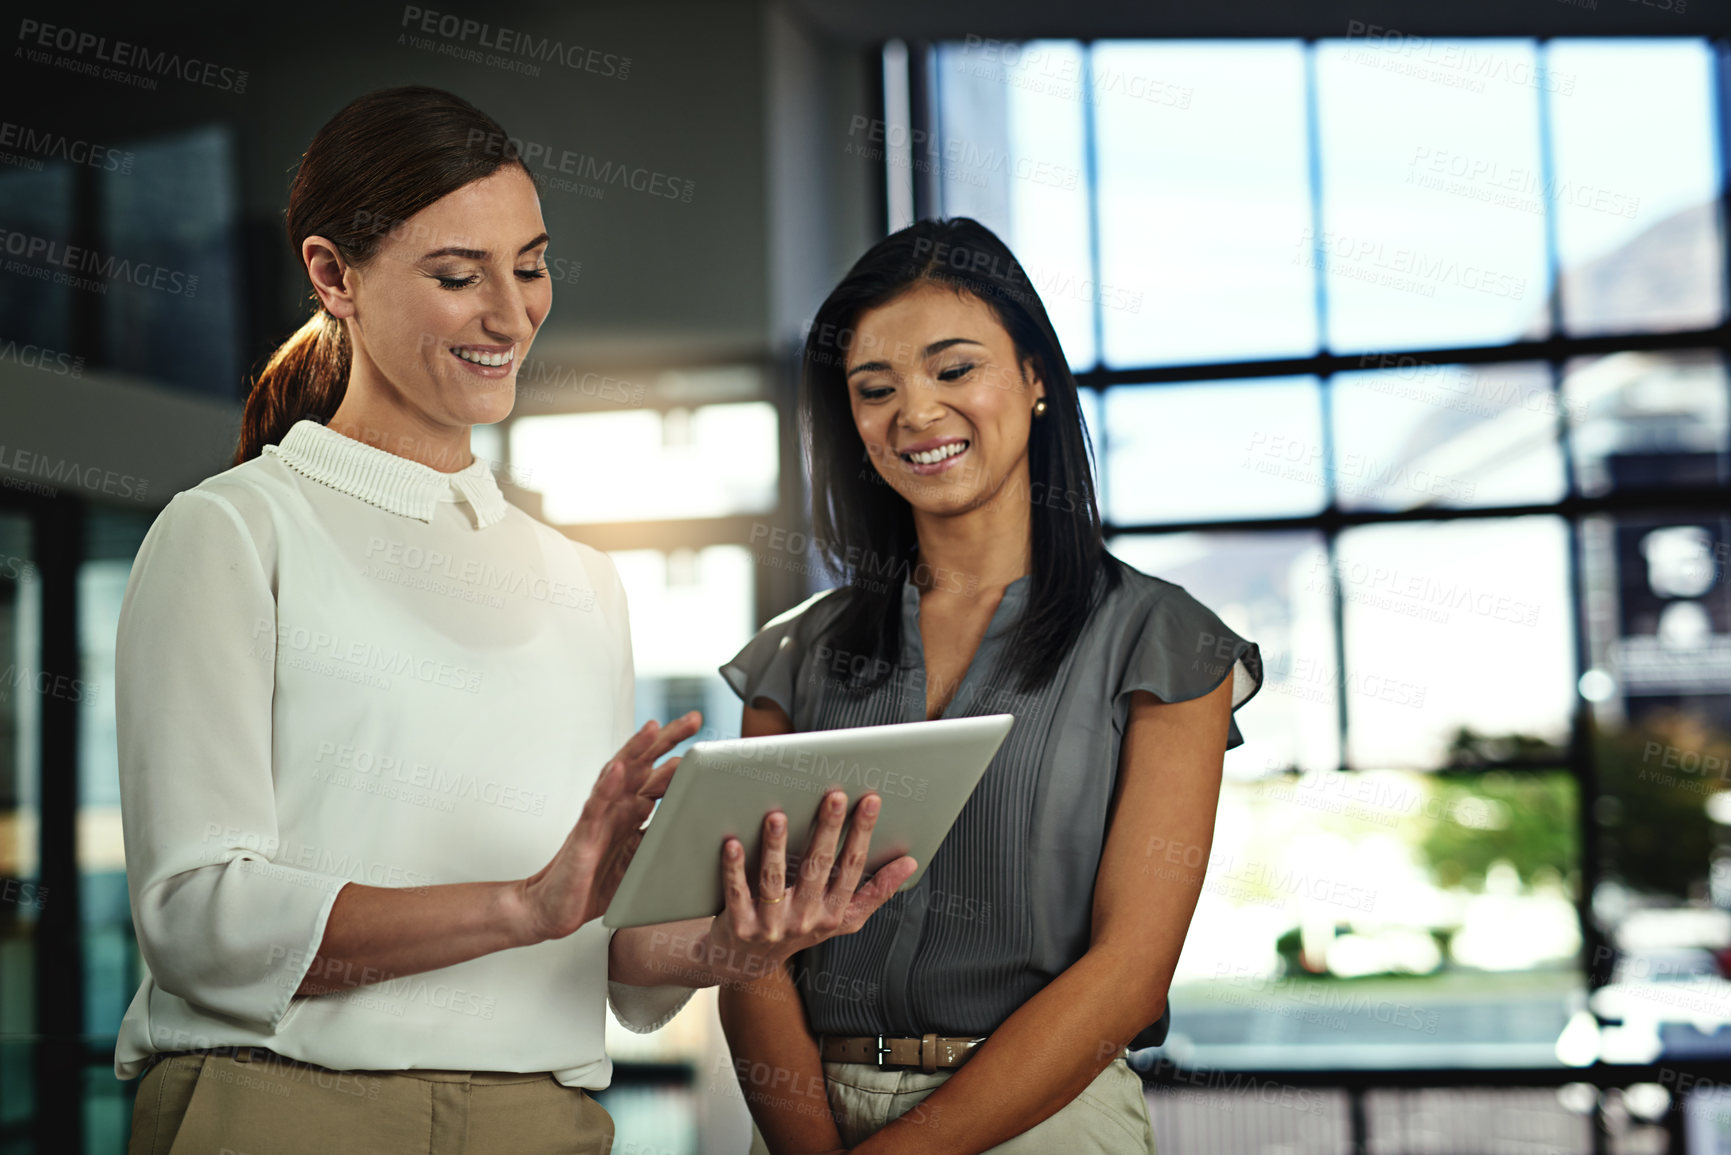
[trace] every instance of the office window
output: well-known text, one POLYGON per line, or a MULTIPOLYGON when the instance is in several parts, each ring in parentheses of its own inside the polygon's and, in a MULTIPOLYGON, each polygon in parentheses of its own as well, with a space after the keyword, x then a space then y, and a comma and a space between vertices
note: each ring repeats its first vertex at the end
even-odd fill
POLYGON ((171 387, 225 399, 239 398, 245 365, 241 349, 242 297, 238 290, 238 203, 232 184, 232 144, 226 128, 207 127, 109 150, 104 163, 78 167, 60 159, 0 172, 0 224, 11 234, 0 282, 0 341, 37 344, 88 369, 110 369, 171 387), (89 203, 95 211, 81 215, 79 205, 89 203))
POLYGON ((1542 362, 1495 365, 1412 365, 1337 374, 1332 381, 1331 409, 1337 453, 1336 496, 1342 508, 1398 510, 1555 502, 1566 493, 1563 456, 1556 430, 1563 405, 1552 388, 1552 373, 1542 362))
MULTIPOLYGON (((87 514, 78 581, 79 700, 77 855, 80 923, 78 937, 83 979, 85 1032, 99 1039, 113 1038, 142 978, 143 964, 132 924, 121 821, 114 687, 116 637, 120 609, 133 559, 153 519, 150 515, 93 507, 87 514)), ((97 1150, 114 1150, 124 1144, 129 1124, 128 1088, 114 1080, 104 1080, 102 1066, 86 1071, 85 1122, 88 1142, 97 1150)))
POLYGON ((744 545, 724 545, 695 550, 690 549, 617 551, 612 554, 629 600, 638 692, 638 723, 654 718, 667 722, 695 708, 704 713, 705 737, 738 736, 741 704, 716 671, 755 633, 754 558, 744 545))
POLYGON ((1098 359, 1093 300, 1099 291, 1088 257, 1088 217, 1083 90, 1084 52, 1074 42, 1034 42, 1006 54, 979 46, 947 45, 938 50, 939 95, 945 131, 941 139, 931 139, 914 158, 914 165, 938 170, 948 214, 1004 223, 1004 235, 1038 289, 1072 367, 1087 368, 1098 359))
POLYGON ((1586 334, 1705 328, 1723 319, 1725 243, 1714 202, 1719 194, 1719 168, 1716 161, 1712 50, 1701 41, 1677 40, 1614 43, 1563 40, 1548 49, 1550 67, 1571 89, 1551 100, 1556 172, 1548 192, 1556 215, 1564 320, 1570 333, 1586 334))
POLYGON ((102 294, 103 340, 109 367, 226 400, 241 397, 245 367, 241 346, 242 295, 237 291, 239 207, 233 180, 233 146, 227 130, 214 127, 135 145, 127 171, 98 172, 100 236, 109 273, 102 294))
POLYGON ((776 411, 768 402, 740 402, 655 411, 650 409, 524 417, 509 423, 512 476, 543 495, 543 515, 553 524, 585 524, 767 512, 775 505, 778 470, 776 411))
POLYGON ((32 945, 39 912, 50 896, 40 891, 38 844, 39 796, 35 769, 39 760, 38 700, 34 690, 34 672, 39 669, 40 573, 33 558, 29 520, 22 516, 0 510, 0 671, 5 672, 0 684, 0 884, 6 888, 8 900, 0 903, 0 1128, 28 1125, 34 1096, 33 1040, 36 1018, 32 945))
POLYGON ((1571 420, 1571 447, 1580 491, 1597 497, 1618 490, 1724 484, 1731 476, 1731 459, 1727 455, 1727 433, 1731 426, 1731 401, 1722 353, 1704 350, 1619 353, 1571 359, 1565 366, 1564 395, 1571 420))
POLYGON ((1490 344, 1546 334, 1548 293, 1544 213, 1509 203, 1504 186, 1542 172, 1538 88, 1520 81, 1538 76, 1537 48, 1529 41, 1459 41, 1432 45, 1421 63, 1403 43, 1325 42, 1316 48, 1322 227, 1310 256, 1327 271, 1327 344, 1337 352, 1490 344))
POLYGON ((1323 455, 1323 435, 1319 393, 1314 379, 1297 379, 1245 382, 1229 390, 1209 385, 1125 386, 1106 391, 1102 424, 1107 436, 1106 466, 1110 521, 1124 525, 1277 514, 1315 513, 1327 504, 1330 479, 1323 455))
POLYGON ((1314 278, 1302 243, 1310 226, 1310 147, 1305 133, 1304 54, 1297 43, 1117 43, 1098 44, 1091 53, 1097 129, 1098 195, 1102 244, 1100 282, 1111 289, 1101 302, 1105 362, 1116 367, 1310 354, 1317 348, 1314 278), (1223 137, 1238 143, 1230 152, 1217 148, 1223 137))
MULTIPOLYGON (((973 42, 937 48, 931 148, 987 139, 1010 158, 1053 146, 1084 158, 1081 186, 1062 212, 1013 167, 937 183, 927 215, 976 215, 1022 255, 1093 276, 1086 324, 1055 284, 1042 286, 1089 402, 1110 549, 1131 564, 1182 585, 1263 648, 1268 682, 1242 717, 1246 745, 1230 753, 1207 882, 1171 994, 1176 1018, 1166 1058, 1216 1067, 1545 1067, 1581 1061, 1724 1053, 1727 1033, 1665 1013, 1618 1019, 1619 983, 1677 953, 1714 975, 1731 936, 1731 776, 1731 606, 1724 579, 1731 522, 1710 496, 1731 480, 1731 420, 1721 342, 1725 264, 1715 47, 1699 40, 1432 40, 1389 36, 1301 42, 973 42), (1582 797, 1588 766, 1601 790, 1582 797)), ((1572 1142, 1573 1119, 1592 1112, 1618 1141, 1665 1112, 1644 1089, 1587 1091, 1533 1117, 1532 1138, 1572 1142)), ((1361 1135, 1391 1149, 1428 1141, 1423 1095, 1365 1102, 1361 1135)), ((1259 1134, 1331 1150, 1332 1138, 1268 1125, 1259 1134)), ((1442 1128, 1434 1142, 1473 1148, 1469 1132, 1442 1128)), ((1528 1108, 1484 1098, 1485 1118, 1528 1108)), ((1195 1107, 1171 1106, 1176 1135, 1195 1107)))
POLYGON ((131 917, 125 871, 125 850, 122 836, 114 689, 115 647, 121 605, 134 556, 153 520, 151 516, 96 508, 90 512, 78 582, 80 671, 86 697, 80 704, 78 848, 86 1004, 85 1029, 98 1035, 114 1035, 142 976, 131 917))
POLYGON ((1243 1069, 1554 1065, 1556 1041, 1583 986, 1576 967, 1581 938, 1572 895, 1578 883, 1575 795, 1568 772, 1447 776, 1390 770, 1348 774, 1329 770, 1228 782, 1223 790, 1204 888, 1172 989, 1173 1036, 1164 1051, 1172 1060, 1206 1068, 1243 1069))
POLYGON ((0 172, 0 219, 17 238, 11 242, 23 252, 8 253, 0 279, 0 315, 5 325, 0 340, 36 344, 72 355, 74 292, 70 285, 54 283, 53 269, 41 261, 28 259, 34 241, 40 255, 51 240, 68 238, 72 234, 76 173, 70 165, 49 163, 38 169, 24 169, 0 172))
POLYGON ((1497 734, 1520 733, 1560 754, 1575 701, 1567 571, 1567 526, 1555 517, 1532 517, 1432 524, 1401 523, 1353 528, 1338 537, 1334 577, 1341 597, 1346 669, 1349 673, 1347 763, 1356 767, 1400 766, 1421 769, 1451 764, 1450 743, 1462 728, 1497 734))

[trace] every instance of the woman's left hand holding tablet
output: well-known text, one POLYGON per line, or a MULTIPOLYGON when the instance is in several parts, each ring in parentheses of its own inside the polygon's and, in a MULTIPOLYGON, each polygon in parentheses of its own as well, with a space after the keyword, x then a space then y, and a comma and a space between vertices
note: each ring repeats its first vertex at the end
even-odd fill
POLYGON ((721 852, 726 909, 713 920, 708 936, 709 959, 719 981, 752 981, 771 973, 794 954, 836 935, 854 933, 916 871, 916 861, 905 855, 881 867, 867 884, 859 887, 881 801, 874 792, 864 796, 857 807, 835 870, 838 843, 847 815, 848 796, 839 789, 826 793, 795 880, 786 878, 787 823, 785 814, 775 810, 764 818, 756 892, 746 877, 744 849, 738 839, 726 839, 721 852))

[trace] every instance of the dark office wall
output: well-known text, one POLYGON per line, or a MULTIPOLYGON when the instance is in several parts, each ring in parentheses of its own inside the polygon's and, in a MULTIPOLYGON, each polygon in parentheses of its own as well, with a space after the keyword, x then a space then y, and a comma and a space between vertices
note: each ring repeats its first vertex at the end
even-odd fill
POLYGON ((216 121, 230 126, 239 144, 240 193, 247 221, 267 236, 281 324, 301 316, 302 276, 281 235, 281 215, 292 170, 312 133, 343 104, 369 89, 416 82, 448 88, 476 102, 520 139, 547 152, 541 171, 559 178, 558 159, 571 153, 573 174, 586 162, 649 170, 680 189, 689 201, 607 184, 598 200, 549 186, 542 198, 555 255, 583 262, 579 280, 559 283, 549 336, 751 343, 763 337, 765 322, 764 48, 759 4, 746 0, 671 0, 642 4, 560 5, 519 1, 457 10, 463 18, 591 49, 580 68, 519 55, 541 74, 525 75, 448 54, 465 50, 507 56, 481 47, 478 34, 453 38, 425 32, 415 6, 391 3, 238 6, 209 18, 145 10, 42 20, 198 57, 249 73, 244 94, 167 80, 148 94, 48 67, 10 63, 4 83, 5 107, 71 135, 124 141, 216 121))
POLYGON ((1722 36, 1731 26, 1731 0, 1320 0, 1216 0, 1207 4, 1188 0, 962 0, 794 0, 811 21, 837 40, 869 43, 892 37, 908 39, 965 39, 968 35, 1003 39, 1149 37, 1329 37, 1353 35, 1482 36, 1722 36))
MULTIPOLYGON (((847 125, 871 103, 866 48, 834 43, 785 5, 757 0, 654 0, 644 3, 553 4, 525 0, 459 9, 381 2, 337 4, 318 0, 309 4, 49 12, 23 18, 212 62, 231 75, 208 86, 164 77, 151 92, 16 58, 0 74, 0 120, 116 148, 216 123, 230 130, 235 150, 246 362, 253 365, 308 315, 307 285, 283 232, 282 215, 294 166, 312 133, 341 105, 366 90, 413 82, 450 88, 484 108, 535 153, 556 274, 554 308, 534 351, 544 362, 643 381, 660 366, 762 360, 786 345, 828 285, 870 239, 873 169, 844 153, 847 125), (420 11, 485 23, 496 46, 502 28, 583 48, 560 61, 518 54, 539 76, 462 57, 511 54, 481 46, 479 33, 429 34, 420 11), (594 176, 626 170, 638 188, 594 176)), ((28 393, 28 433, 47 425, 75 432, 102 418, 49 381, 0 393, 0 418, 23 430, 28 393)), ((145 404, 130 429, 182 442, 184 412, 145 404)), ((183 443, 169 460, 139 465, 186 485, 183 443)), ((95 356, 83 374, 100 388, 108 382, 95 356)), ((13 36, 29 44, 24 24, 12 25, 13 36)), ((200 464, 223 456, 194 452, 200 464)))

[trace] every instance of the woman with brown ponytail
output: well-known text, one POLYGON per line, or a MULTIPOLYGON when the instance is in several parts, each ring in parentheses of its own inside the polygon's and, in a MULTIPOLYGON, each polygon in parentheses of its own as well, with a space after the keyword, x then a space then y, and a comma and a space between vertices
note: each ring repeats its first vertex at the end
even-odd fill
POLYGON ((799 949, 856 928, 912 871, 905 858, 856 891, 876 804, 868 795, 840 850, 842 815, 826 808, 797 885, 766 906, 753 901, 737 839, 723 847, 729 910, 712 920, 608 934, 598 923, 678 759, 656 762, 697 729, 697 715, 634 732, 633 672, 624 594, 610 560, 510 507, 469 444, 471 426, 501 421, 513 405, 515 372, 552 304, 543 258, 549 241, 530 174, 499 124, 457 97, 428 87, 373 92, 342 109, 312 140, 292 186, 287 223, 320 309, 270 360, 247 402, 236 466, 175 497, 154 524, 135 561, 119 623, 116 695, 123 811, 134 922, 147 973, 119 1031, 115 1068, 122 1079, 140 1075, 130 1152, 601 1152, 611 1149, 612 1122, 586 1092, 608 1085, 603 1006, 637 1032, 664 1024, 698 986, 766 973, 799 949))

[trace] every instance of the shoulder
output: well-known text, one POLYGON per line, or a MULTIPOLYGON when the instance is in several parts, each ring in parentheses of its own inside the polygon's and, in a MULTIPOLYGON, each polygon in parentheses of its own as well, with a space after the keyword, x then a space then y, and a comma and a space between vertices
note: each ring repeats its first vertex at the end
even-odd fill
POLYGON ((250 542, 262 555, 273 552, 275 539, 274 521, 282 507, 294 497, 294 478, 280 462, 264 454, 203 480, 198 485, 174 494, 157 516, 151 531, 152 536, 174 535, 183 545, 205 542, 214 547, 233 543, 237 536, 250 542))
POLYGON ((847 586, 818 593, 766 623, 720 671, 723 678, 748 706, 762 698, 775 702, 791 718, 797 718, 800 697, 798 671, 814 649, 812 642, 826 630, 850 600, 847 586))
POLYGON ((282 501, 292 498, 292 481, 275 475, 274 463, 259 458, 221 472, 173 495, 156 516, 134 556, 129 575, 127 600, 146 594, 195 606, 239 588, 263 598, 274 593, 282 501))
POLYGON ((1216 611, 1178 584, 1144 572, 1116 558, 1109 559, 1119 572, 1119 580, 1103 601, 1102 613, 1107 625, 1123 635, 1165 648, 1201 657, 1213 653, 1234 656, 1253 646, 1227 625, 1216 611))
MULTIPOLYGON (((1236 709, 1256 693, 1264 678, 1259 646, 1230 628, 1213 609, 1201 602, 1180 585, 1144 573, 1115 559, 1123 578, 1106 599, 1105 607, 1121 661, 1117 696, 1120 701, 1132 690, 1148 690, 1165 702, 1187 701, 1212 691, 1230 676, 1233 680, 1232 709, 1236 709)), ((1228 735, 1228 749, 1243 742, 1234 722, 1228 735)))
POLYGON ((618 583, 617 568, 612 558, 603 551, 571 537, 533 516, 514 504, 507 502, 505 520, 499 524, 514 533, 525 535, 536 543, 548 559, 551 566, 559 567, 568 573, 586 575, 600 581, 618 583))
POLYGON ((1116 580, 1108 589, 1102 601, 1102 610, 1120 623, 1129 619, 1146 620, 1156 615, 1181 615, 1197 611, 1212 613, 1204 605, 1190 594, 1183 586, 1140 570, 1108 554, 1108 565, 1116 571, 1116 580))
POLYGON ((815 594, 767 622, 759 631, 759 635, 812 637, 826 629, 838 618, 851 599, 849 587, 835 587, 815 594))
POLYGON ((623 623, 629 610, 625 586, 614 559, 604 551, 571 537, 508 502, 505 520, 492 528, 520 536, 516 540, 527 541, 544 566, 547 579, 566 588, 557 595, 575 597, 579 603, 597 608, 607 617, 623 623))
POLYGON ((801 653, 826 631, 845 608, 850 599, 848 587, 840 587, 818 593, 766 622, 727 666, 745 669, 757 669, 786 660, 788 655, 801 653))
POLYGON ((260 455, 207 478, 191 489, 182 492, 223 501, 238 510, 254 510, 266 504, 281 503, 294 495, 297 489, 296 474, 273 454, 260 455))

